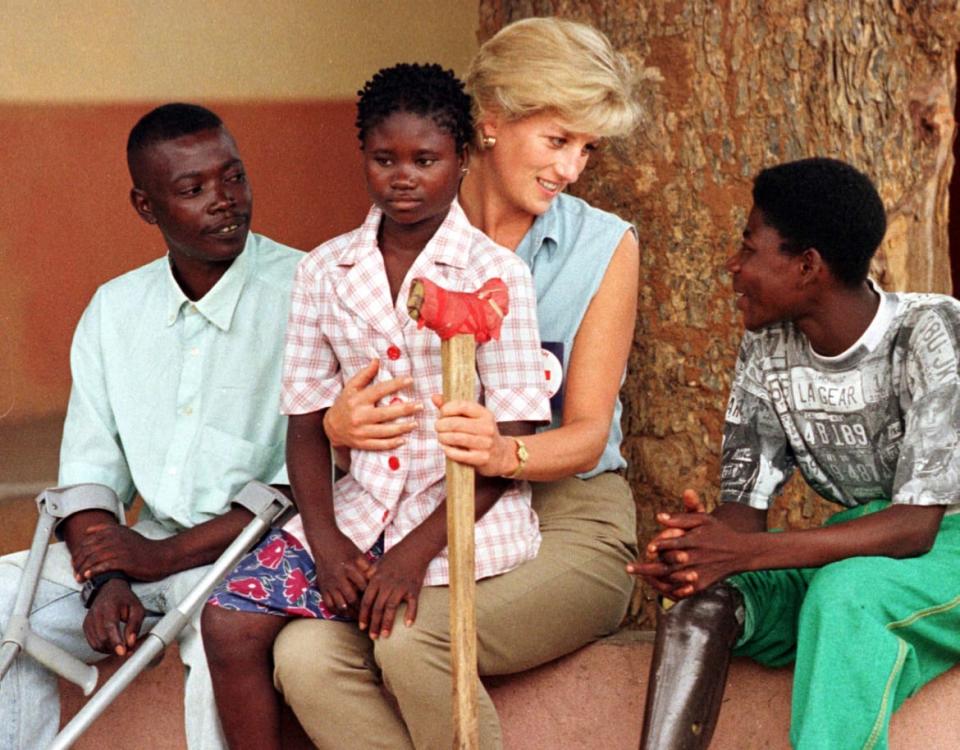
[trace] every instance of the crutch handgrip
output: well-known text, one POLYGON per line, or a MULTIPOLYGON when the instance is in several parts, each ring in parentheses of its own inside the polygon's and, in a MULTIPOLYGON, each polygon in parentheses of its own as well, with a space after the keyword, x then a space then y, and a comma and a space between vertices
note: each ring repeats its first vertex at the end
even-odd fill
POLYGON ((30 631, 28 618, 36 592, 51 534, 62 520, 75 513, 88 510, 102 510, 112 513, 122 523, 124 519, 122 506, 113 490, 103 485, 95 484, 79 484, 43 490, 36 499, 39 515, 38 522, 21 578, 20 586, 7 627, 3 634, 0 656, 0 680, 4 676, 19 652, 24 651, 46 667, 79 686, 87 696, 95 687, 98 674, 96 669, 30 631))
POLYGON ((231 502, 246 508, 255 516, 259 516, 273 506, 274 510, 267 514, 266 519, 268 524, 279 524, 285 514, 294 510, 292 501, 280 491, 273 487, 257 480, 251 480, 240 491, 231 502))
POLYGON ((120 524, 125 524, 124 509, 115 492, 106 485, 86 483, 46 489, 35 499, 40 513, 44 510, 57 520, 54 527, 56 531, 62 521, 77 512, 93 510, 100 510, 112 513, 120 524))
POLYGON ((234 503, 241 505, 254 513, 254 517, 175 608, 168 611, 142 640, 134 652, 61 731, 48 750, 67 750, 81 735, 109 706, 122 691, 171 644, 204 604, 215 586, 266 531, 273 524, 279 524, 293 509, 293 504, 281 491, 255 480, 248 483, 234 499, 234 503))

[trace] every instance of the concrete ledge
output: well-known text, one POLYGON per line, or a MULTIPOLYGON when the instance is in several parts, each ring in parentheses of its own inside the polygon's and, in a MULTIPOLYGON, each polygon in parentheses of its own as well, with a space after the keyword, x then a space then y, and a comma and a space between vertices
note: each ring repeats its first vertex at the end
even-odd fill
MULTIPOLYGON (((652 643, 650 633, 623 632, 537 669, 517 675, 485 680, 502 719, 507 750, 540 750, 544 748, 626 750, 637 749, 652 643)), ((179 750, 185 746, 182 724, 182 669, 175 647, 159 666, 144 674, 74 747, 78 750, 92 750, 104 747, 149 747, 155 750, 179 750)), ((792 673, 790 669, 769 670, 743 658, 732 664, 713 750, 789 750, 788 731, 792 673)), ((921 745, 928 750, 956 750, 960 745, 960 669, 954 669, 930 684, 893 716, 890 741, 892 750, 908 750, 921 745)), ((77 689, 67 684, 63 687, 65 720, 74 714, 84 700, 77 689)))

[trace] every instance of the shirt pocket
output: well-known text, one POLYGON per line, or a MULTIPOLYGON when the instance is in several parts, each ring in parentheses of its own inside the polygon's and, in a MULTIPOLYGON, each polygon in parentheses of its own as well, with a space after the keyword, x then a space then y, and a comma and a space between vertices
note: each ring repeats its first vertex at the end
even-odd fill
MULTIPOLYGON (((393 335, 378 329, 363 320, 344 320, 337 330, 329 332, 329 336, 334 355, 340 367, 345 381, 369 364, 372 359, 379 359, 380 366, 375 383, 410 374, 411 353, 402 328, 393 335)), ((432 331, 427 331, 431 336, 435 336, 432 331)))
POLYGON ((231 434, 210 425, 205 425, 201 431, 197 454, 194 485, 196 490, 197 510, 212 517, 220 515, 229 509, 231 499, 252 479, 269 482, 284 464, 284 446, 282 441, 269 445, 259 444, 231 434))
POLYGON ((389 344, 383 334, 361 320, 345 319, 338 322, 338 326, 327 333, 335 357, 342 371, 346 373, 353 373, 365 366, 374 358, 379 358, 382 364, 388 361, 388 352, 389 344))

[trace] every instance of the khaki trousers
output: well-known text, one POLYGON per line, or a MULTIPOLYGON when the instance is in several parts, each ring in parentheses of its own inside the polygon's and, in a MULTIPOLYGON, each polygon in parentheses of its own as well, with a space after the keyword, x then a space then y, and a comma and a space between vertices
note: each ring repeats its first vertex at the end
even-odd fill
MULTIPOLYGON (((534 485, 533 503, 540 520, 543 539, 538 557, 505 574, 477 582, 478 663, 480 675, 500 675, 522 671, 555 659, 616 630, 624 615, 634 585, 625 569, 625 564, 636 557, 635 506, 627 483, 615 474, 608 473, 586 480, 574 478, 534 485)), ((416 622, 407 629, 400 613, 391 636, 372 641, 352 623, 298 619, 285 628, 275 644, 276 684, 317 747, 335 750, 354 748, 395 750, 408 748, 448 750, 452 746, 451 683, 449 656, 448 587, 429 587, 422 589, 416 622), (383 687, 395 698, 399 713, 384 692, 383 687)), ((478 686, 481 748, 501 748, 500 722, 483 684, 478 686)))

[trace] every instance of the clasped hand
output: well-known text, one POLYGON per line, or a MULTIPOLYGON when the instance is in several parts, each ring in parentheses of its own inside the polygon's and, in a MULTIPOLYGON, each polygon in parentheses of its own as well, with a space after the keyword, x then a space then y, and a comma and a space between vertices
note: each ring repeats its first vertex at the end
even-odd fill
POLYGON ((83 631, 88 642, 94 650, 103 653, 125 656, 134 646, 145 615, 144 607, 127 582, 120 579, 112 579, 103 584, 83 621, 83 631))
POLYGON ((325 535, 321 543, 311 545, 315 552, 315 560, 317 576, 316 585, 326 606, 342 615, 356 615, 362 595, 367 585, 367 574, 370 570, 371 564, 351 540, 337 529, 331 533, 325 535))
POLYGON ((90 526, 84 535, 71 549, 73 570, 77 581, 82 581, 108 571, 121 571, 132 579, 143 581, 157 581, 169 574, 162 562, 164 545, 162 541, 148 539, 130 528, 113 523, 103 523, 90 526))
POLYGON ((415 622, 418 598, 429 560, 424 563, 414 544, 399 543, 372 564, 343 533, 338 531, 316 547, 323 549, 323 554, 316 555, 317 585, 324 603, 342 615, 356 615, 360 628, 368 631, 370 638, 387 637, 392 630, 399 605, 406 602, 405 623, 409 626, 415 622))
POLYGON ((705 507, 695 491, 686 489, 683 496, 685 513, 658 513, 657 520, 663 528, 647 545, 644 552, 644 558, 628 565, 627 570, 642 577, 659 593, 671 599, 685 598, 738 571, 738 565, 746 543, 745 534, 736 531, 727 524, 705 511, 705 507))

